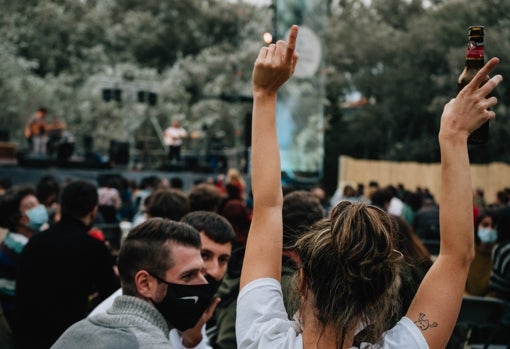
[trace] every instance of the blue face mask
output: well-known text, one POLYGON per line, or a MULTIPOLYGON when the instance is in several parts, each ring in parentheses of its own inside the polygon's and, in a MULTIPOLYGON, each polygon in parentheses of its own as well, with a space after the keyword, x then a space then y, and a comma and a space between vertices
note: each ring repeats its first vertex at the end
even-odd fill
POLYGON ((487 228, 479 228, 477 234, 481 242, 485 244, 492 243, 496 242, 496 241, 498 237, 497 231, 495 229, 487 228))
POLYGON ((28 227, 32 230, 37 232, 40 231, 41 227, 47 223, 48 223, 49 218, 47 212, 47 211, 44 205, 39 205, 35 207, 26 211, 25 213, 29 219, 28 227))

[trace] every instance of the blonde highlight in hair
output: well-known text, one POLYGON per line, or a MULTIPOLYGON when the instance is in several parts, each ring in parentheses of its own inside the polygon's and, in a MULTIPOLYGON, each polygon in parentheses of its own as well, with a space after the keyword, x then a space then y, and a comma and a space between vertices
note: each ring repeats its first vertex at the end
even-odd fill
POLYGON ((394 243, 397 227, 389 215, 379 208, 362 203, 340 202, 333 210, 329 218, 325 218, 314 225, 310 231, 298 240, 296 248, 300 257, 306 282, 306 287, 313 293, 317 319, 324 327, 333 326, 337 331, 337 347, 341 348, 349 331, 360 322, 370 325, 363 331, 363 340, 374 343, 380 338, 389 318, 398 310, 399 265, 402 258, 394 249, 394 243))

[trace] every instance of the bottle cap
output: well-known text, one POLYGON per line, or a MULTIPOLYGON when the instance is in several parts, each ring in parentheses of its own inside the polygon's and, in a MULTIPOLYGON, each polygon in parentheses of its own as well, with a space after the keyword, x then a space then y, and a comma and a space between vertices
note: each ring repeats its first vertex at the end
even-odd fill
POLYGON ((470 26, 469 29, 468 35, 472 37, 473 36, 483 36, 484 34, 484 26, 470 26))

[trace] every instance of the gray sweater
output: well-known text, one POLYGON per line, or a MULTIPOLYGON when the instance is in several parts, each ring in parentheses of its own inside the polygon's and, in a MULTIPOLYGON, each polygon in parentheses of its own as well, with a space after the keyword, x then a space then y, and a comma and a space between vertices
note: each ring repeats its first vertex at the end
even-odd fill
POLYGON ((73 348, 86 349, 96 349, 100 348, 111 349, 138 349, 143 348, 160 349, 172 349, 168 337, 169 330, 166 321, 153 305, 141 299, 135 297, 122 295, 116 298, 112 306, 104 313, 100 313, 84 319, 74 324, 66 330, 51 348, 56 349, 69 349, 73 348))

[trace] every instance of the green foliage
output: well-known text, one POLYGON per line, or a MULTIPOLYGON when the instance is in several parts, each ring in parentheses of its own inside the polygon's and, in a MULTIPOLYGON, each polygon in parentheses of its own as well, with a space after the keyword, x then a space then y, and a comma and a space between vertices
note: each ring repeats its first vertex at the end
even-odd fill
MULTIPOLYGON (((502 62, 496 72, 506 77, 510 75, 508 35, 510 28, 506 14, 510 6, 508 1, 459 0, 437 1, 431 7, 421 7, 419 1, 389 0, 373 1, 371 8, 356 0, 344 0, 332 13, 328 44, 329 60, 328 88, 334 93, 327 93, 329 104, 326 115, 330 126, 327 131, 325 149, 326 159, 337 159, 340 154, 377 159, 432 162, 439 161, 437 134, 443 104, 456 95, 456 80, 463 68, 468 26, 476 24, 486 25, 486 57, 499 56, 502 62), (341 109, 348 91, 357 91, 373 104, 364 107, 341 109)), ((469 153, 473 162, 508 161, 510 149, 506 140, 510 127, 510 121, 508 117, 509 93, 509 83, 505 80, 497 89, 496 93, 500 101, 496 120, 491 122, 491 138, 489 144, 472 148, 469 153)), ((337 167, 330 166, 325 168, 325 178, 330 189, 336 187, 337 167)))
MULTIPOLYGON (((95 148, 105 153, 110 140, 158 138, 152 126, 155 119, 164 129, 173 117, 183 118, 182 125, 203 138, 191 140, 190 147, 200 152, 206 142, 219 141, 225 147, 236 147, 243 143, 245 117, 250 111, 250 79, 253 61, 262 42, 260 34, 273 28, 273 7, 255 8, 241 1, 211 0, 84 0, 0 1, 0 122, 3 128, 8 128, 14 141, 24 145, 22 130, 24 124, 39 104, 50 107, 50 120, 57 117, 76 135, 79 151, 82 137, 89 134, 95 135, 95 148), (158 93, 158 104, 153 106, 126 99, 120 103, 103 101, 100 89, 107 84, 146 88, 158 93)), ((499 56, 502 62, 495 72, 510 77, 510 21, 506 15, 510 10, 508 0, 439 0, 431 1, 411 0, 377 0, 368 5, 362 0, 327 1, 329 13, 325 65, 325 142, 324 179, 329 188, 336 186, 338 159, 340 154, 377 159, 424 161, 439 161, 437 134, 443 104, 456 95, 456 79, 463 66, 468 25, 486 25, 486 56, 499 56), (354 91, 365 98, 369 104, 359 107, 344 108, 354 91)), ((510 84, 505 80, 498 88, 496 94, 500 101, 497 111, 498 118, 491 122, 491 139, 488 145, 471 149, 471 158, 476 162, 501 161, 510 162, 510 151, 507 140, 510 129, 510 84)), ((298 3, 295 13, 279 13, 282 23, 323 2, 277 0, 280 7, 298 3)), ((320 116, 310 114, 309 124, 301 127, 314 130, 313 120, 319 120, 320 116)), ((303 143, 312 139, 303 132, 303 143)), ((150 146, 162 150, 157 141, 150 146)), ((277 28, 281 35, 286 28, 277 28)))

